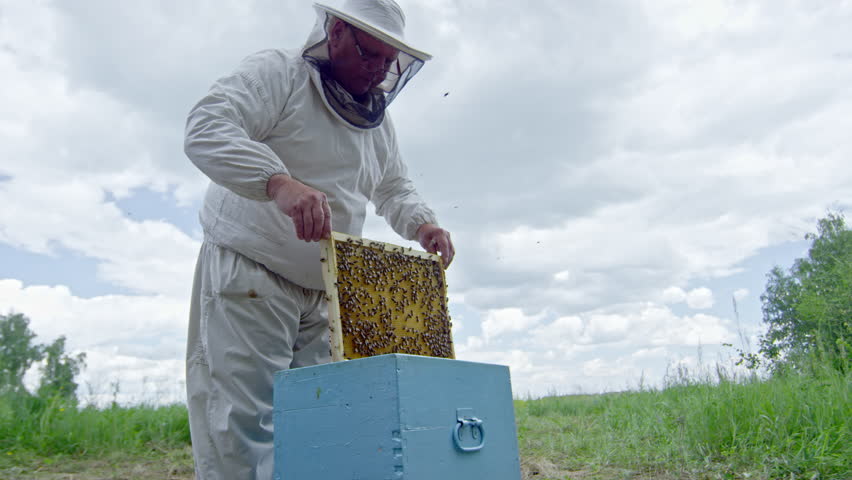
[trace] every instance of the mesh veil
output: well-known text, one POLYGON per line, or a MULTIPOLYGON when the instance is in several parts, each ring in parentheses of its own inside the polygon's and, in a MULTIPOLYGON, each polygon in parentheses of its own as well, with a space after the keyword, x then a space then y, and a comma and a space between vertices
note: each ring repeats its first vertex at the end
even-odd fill
POLYGON ((369 92, 367 101, 363 103, 355 101, 330 75, 330 64, 328 46, 328 33, 336 18, 326 12, 320 12, 313 29, 302 51, 302 57, 320 73, 323 93, 328 104, 339 115, 353 125, 362 128, 373 128, 381 124, 385 108, 389 106, 406 85, 419 71, 423 65, 423 61, 401 50, 397 58, 383 82, 369 92))

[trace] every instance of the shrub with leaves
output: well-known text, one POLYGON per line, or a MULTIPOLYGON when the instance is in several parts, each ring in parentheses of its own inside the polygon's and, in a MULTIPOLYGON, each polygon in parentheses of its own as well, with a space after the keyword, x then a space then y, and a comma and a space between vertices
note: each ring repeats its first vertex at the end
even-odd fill
POLYGON ((808 234, 805 238, 812 241, 806 258, 797 259, 788 273, 776 266, 768 275, 766 291, 761 296, 764 323, 769 327, 760 342, 760 351, 775 371, 789 367, 801 371, 817 366, 829 366, 844 373, 849 368, 852 337, 852 232, 846 224, 843 214, 830 212, 826 217, 818 221, 818 234, 808 234))

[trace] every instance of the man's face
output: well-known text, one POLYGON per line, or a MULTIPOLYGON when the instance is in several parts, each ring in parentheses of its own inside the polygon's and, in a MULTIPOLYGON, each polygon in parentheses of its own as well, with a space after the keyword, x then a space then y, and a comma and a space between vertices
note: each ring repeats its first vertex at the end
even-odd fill
POLYGON ((338 20, 330 32, 329 48, 332 66, 332 72, 336 80, 353 96, 361 96, 384 81, 389 71, 395 72, 398 50, 352 26, 338 20))

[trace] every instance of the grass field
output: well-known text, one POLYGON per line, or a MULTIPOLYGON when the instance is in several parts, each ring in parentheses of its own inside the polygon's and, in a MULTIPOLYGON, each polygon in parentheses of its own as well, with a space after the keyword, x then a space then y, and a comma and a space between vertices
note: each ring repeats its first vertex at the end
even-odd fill
POLYGON ((754 379, 734 381, 720 372, 717 379, 697 381, 683 377, 665 389, 590 396, 552 397, 516 403, 519 439, 522 453, 526 459, 535 459, 563 471, 584 472, 577 478, 657 478, 852 479, 852 444, 849 421, 852 416, 849 375, 826 372, 818 377, 788 376, 765 381, 754 379))
MULTIPOLYGON (((816 376, 787 375, 766 380, 754 378, 732 378, 720 370, 697 380, 682 372, 664 388, 600 395, 550 397, 516 401, 516 416, 524 479, 852 479, 850 376, 828 371, 816 376)), ((183 406, 151 407, 76 408, 56 401, 6 396, 0 396, 0 479, 65 479, 69 480, 120 479, 193 479, 186 410, 183 406)))

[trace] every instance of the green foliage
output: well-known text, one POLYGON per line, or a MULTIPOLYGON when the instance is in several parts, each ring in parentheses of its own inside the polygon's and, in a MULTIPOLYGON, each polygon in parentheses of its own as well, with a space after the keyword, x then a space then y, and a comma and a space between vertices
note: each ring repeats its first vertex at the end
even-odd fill
POLYGON ((85 353, 69 356, 65 351, 66 338, 62 335, 49 345, 34 344, 35 335, 29 328, 29 319, 21 314, 11 314, 7 316, 0 315, 0 393, 27 394, 22 380, 29 367, 37 362, 44 360, 44 364, 40 368, 41 376, 37 395, 44 399, 60 399, 64 405, 76 405, 77 401, 76 395, 77 385, 75 378, 85 366, 85 353))
POLYGON ((68 455, 101 455, 111 452, 122 452, 128 454, 149 452, 153 449, 182 447, 189 444, 189 433, 188 418, 185 406, 179 405, 156 407, 143 405, 131 407, 113 407, 102 409, 93 407, 79 408, 67 405, 61 397, 45 398, 19 394, 0 394, 0 451, 8 457, 29 452, 41 456, 68 455))
POLYGON ((797 259, 788 273, 776 266, 768 275, 766 290, 761 297, 763 308, 763 320, 768 328, 760 343, 760 353, 765 357, 776 372, 789 368, 801 371, 819 365, 828 365, 842 372, 848 371, 852 352, 850 345, 852 338, 852 232, 846 224, 842 214, 830 213, 826 217, 818 221, 818 234, 809 234, 805 237, 812 242, 806 258, 797 259))
POLYGON ((40 398, 58 398, 65 399, 70 403, 76 405, 77 398, 76 393, 78 386, 74 379, 85 365, 85 353, 80 353, 76 356, 72 356, 65 353, 65 337, 61 336, 50 345, 44 348, 45 363, 41 368, 41 378, 37 393, 40 398))
POLYGON ((32 364, 43 358, 43 346, 33 344, 33 340, 36 336, 29 328, 29 319, 21 314, 11 314, 9 315, 0 315, 0 393, 9 392, 17 393, 26 391, 23 385, 23 377, 32 364))

